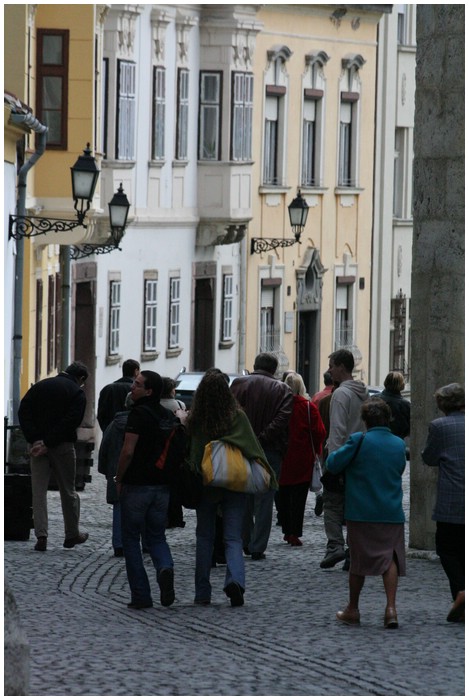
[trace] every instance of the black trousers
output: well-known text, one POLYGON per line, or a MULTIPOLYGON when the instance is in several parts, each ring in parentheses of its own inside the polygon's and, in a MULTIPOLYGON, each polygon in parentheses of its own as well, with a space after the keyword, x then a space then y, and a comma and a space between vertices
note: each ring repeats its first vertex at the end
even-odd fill
POLYGON ((309 487, 309 481, 304 483, 291 485, 280 485, 277 495, 277 503, 279 518, 282 528, 283 535, 293 535, 297 537, 301 537, 303 533, 303 525, 305 508, 309 487))
POLYGON ((436 552, 440 559, 441 563, 449 581, 452 597, 454 601, 458 592, 465 590, 465 525, 442 522, 436 522, 436 533, 435 538, 436 552))

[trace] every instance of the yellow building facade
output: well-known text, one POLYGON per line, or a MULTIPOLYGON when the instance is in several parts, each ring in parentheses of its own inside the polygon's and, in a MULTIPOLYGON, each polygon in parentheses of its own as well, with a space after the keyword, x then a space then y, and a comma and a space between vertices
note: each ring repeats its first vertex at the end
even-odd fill
POLYGON ((303 375, 310 394, 322 388, 322 374, 328 365, 328 354, 342 346, 354 352, 358 377, 367 382, 368 372, 373 176, 377 26, 382 13, 378 8, 364 11, 358 6, 338 10, 335 5, 263 5, 256 18, 263 26, 257 37, 254 60, 253 171, 253 218, 249 225, 247 248, 246 321, 241 331, 246 337, 246 367, 250 370, 258 351, 275 351, 279 357, 279 374, 290 367, 303 375), (301 243, 262 252, 252 252, 252 238, 293 238, 287 209, 299 188, 310 208, 301 243))
MULTIPOLYGON (((74 215, 70 169, 89 142, 92 151, 96 150, 96 138, 101 126, 96 115, 97 83, 95 56, 100 46, 100 5, 19 5, 7 4, 4 9, 5 47, 4 61, 5 92, 15 96, 40 123, 48 126, 46 149, 27 173, 26 215, 73 220, 74 215)), ((64 307, 70 303, 70 285, 64 286, 64 264, 69 265, 68 255, 61 246, 80 241, 85 233, 82 226, 71 234, 53 232, 24 239, 22 339, 20 393, 21 397, 31 384, 62 369, 64 307)), ((18 168, 38 151, 38 138, 33 129, 26 136, 18 135, 18 168)))

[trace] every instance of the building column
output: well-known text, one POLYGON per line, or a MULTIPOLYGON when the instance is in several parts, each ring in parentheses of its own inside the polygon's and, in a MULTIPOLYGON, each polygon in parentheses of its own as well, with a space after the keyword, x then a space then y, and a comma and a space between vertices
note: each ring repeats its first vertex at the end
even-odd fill
POLYGON ((428 425, 438 414, 433 396, 436 389, 451 382, 464 383, 464 324, 464 194, 465 174, 464 151, 464 102, 465 5, 418 5, 417 10, 417 38, 414 159, 414 215, 411 309, 412 426, 410 447, 411 459, 410 486, 411 490, 409 547, 420 549, 434 549, 434 523, 430 520, 435 500, 437 469, 423 465, 420 454, 426 440, 428 425))

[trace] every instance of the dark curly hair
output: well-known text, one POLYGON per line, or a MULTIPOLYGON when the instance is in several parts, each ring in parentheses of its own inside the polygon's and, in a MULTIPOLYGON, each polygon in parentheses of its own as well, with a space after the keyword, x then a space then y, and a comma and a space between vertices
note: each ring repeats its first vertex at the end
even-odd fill
POLYGON ((230 430, 239 406, 229 387, 229 380, 225 374, 215 367, 206 371, 195 393, 186 425, 189 434, 200 431, 210 440, 214 440, 226 434, 230 430))
POLYGON ((361 416, 365 423, 367 428, 371 428, 380 426, 389 427, 392 414, 390 407, 385 401, 378 397, 373 397, 363 402, 361 409, 361 416))

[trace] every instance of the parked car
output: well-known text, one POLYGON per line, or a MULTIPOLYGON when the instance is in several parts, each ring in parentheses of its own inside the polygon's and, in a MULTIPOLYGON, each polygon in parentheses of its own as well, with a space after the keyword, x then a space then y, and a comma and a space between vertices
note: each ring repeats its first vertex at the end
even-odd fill
MULTIPOLYGON (((175 398, 181 401, 185 404, 187 409, 189 409, 192 403, 193 396, 201 380, 205 373, 204 371, 196 372, 187 372, 183 369, 175 378, 176 384, 176 393, 175 398)), ((239 374, 234 374, 227 373, 231 383, 235 378, 243 376, 239 374)))

